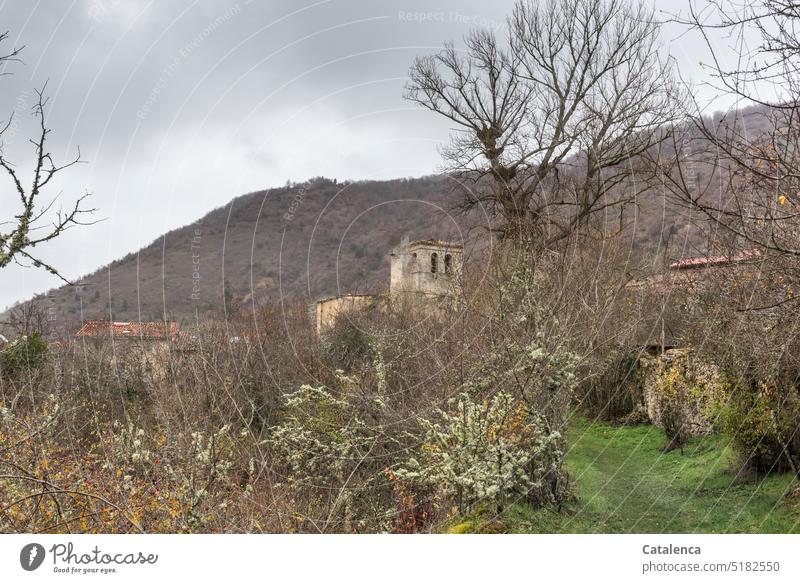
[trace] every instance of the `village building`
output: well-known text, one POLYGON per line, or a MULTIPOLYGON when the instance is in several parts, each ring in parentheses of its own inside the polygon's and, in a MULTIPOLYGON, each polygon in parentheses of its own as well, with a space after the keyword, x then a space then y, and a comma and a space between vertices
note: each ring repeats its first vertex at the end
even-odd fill
POLYGON ((643 350, 653 355, 681 348, 681 338, 686 316, 690 314, 697 304, 696 299, 708 291, 729 287, 733 284, 745 285, 757 278, 759 264, 763 257, 756 249, 730 255, 697 256, 684 258, 670 263, 663 272, 630 282, 626 287, 639 304, 646 307, 645 312, 650 315, 639 338, 643 350))
POLYGON ((389 291, 385 294, 347 294, 323 299, 316 302, 313 309, 317 334, 320 335, 342 315, 374 306, 384 309, 389 309, 410 303, 421 309, 429 310, 436 307, 441 300, 454 297, 460 288, 460 277, 463 265, 463 245, 447 241, 430 239, 411 242, 405 240, 390 252, 390 272, 389 291))
POLYGON ((187 336, 181 329, 177 322, 119 322, 104 320, 91 320, 85 322, 75 335, 78 348, 100 354, 105 353, 110 355, 112 366, 123 367, 132 362, 145 366, 162 377, 165 372, 165 365, 171 354, 175 353, 179 343, 186 340, 187 336))
POLYGON ((110 339, 117 340, 136 340, 149 343, 166 343, 179 339, 183 334, 177 322, 118 322, 103 320, 91 320, 85 322, 76 334, 76 338, 110 339))
POLYGON ((755 265, 762 257, 758 251, 752 250, 733 255, 700 256, 686 258, 670 263, 666 271, 649 277, 631 282, 628 286, 629 289, 643 289, 665 293, 678 289, 695 288, 701 285, 715 274, 726 274, 730 269, 735 269, 739 274, 755 265))

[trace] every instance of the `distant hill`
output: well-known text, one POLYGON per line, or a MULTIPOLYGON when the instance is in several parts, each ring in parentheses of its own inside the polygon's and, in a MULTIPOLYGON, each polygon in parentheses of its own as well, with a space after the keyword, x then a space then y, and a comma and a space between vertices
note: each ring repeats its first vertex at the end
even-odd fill
MULTIPOLYGON (((80 284, 51 291, 45 301, 49 311, 69 333, 85 319, 144 320, 172 319, 187 322, 224 313, 225 309, 283 299, 311 301, 340 293, 372 293, 388 286, 388 253, 403 237, 463 240, 479 219, 449 212, 457 202, 452 180, 445 176, 430 176, 421 178, 338 183, 325 177, 244 195, 211 212, 196 223, 168 232, 151 244, 81 279, 80 284)), ((629 225, 632 259, 657 269, 657 264, 703 252, 706 240, 685 210, 671 204, 663 192, 652 192, 625 208, 623 219, 629 225)), ((740 114, 751 130, 763 125, 763 112, 751 107, 740 114)), ((708 170, 701 164, 697 166, 699 181, 708 180, 708 170)))
POLYGON ((211 212, 196 223, 171 231, 136 253, 132 253, 81 279, 78 286, 66 286, 50 292, 45 302, 67 328, 75 328, 82 319, 111 318, 115 320, 159 320, 165 317, 185 322, 211 314, 220 314, 228 306, 284 298, 313 300, 338 293, 376 291, 388 285, 388 252, 406 235, 415 238, 464 238, 465 218, 447 213, 455 201, 445 177, 338 183, 324 178, 244 195, 211 212))

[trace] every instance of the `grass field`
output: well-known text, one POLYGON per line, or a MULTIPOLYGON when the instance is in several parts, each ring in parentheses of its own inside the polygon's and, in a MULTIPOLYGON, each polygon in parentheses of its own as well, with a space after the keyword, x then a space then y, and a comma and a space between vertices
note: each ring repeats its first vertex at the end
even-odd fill
POLYGON ((737 477, 737 463, 726 438, 719 435, 696 438, 682 452, 661 453, 667 439, 659 429, 644 425, 632 427, 616 426, 579 419, 573 423, 568 435, 568 468, 578 498, 561 511, 535 511, 523 505, 513 505, 497 518, 478 514, 452 527, 450 532, 609 533, 719 533, 734 532, 757 533, 800 533, 800 505, 787 502, 785 494, 797 486, 789 474, 765 477, 737 477))

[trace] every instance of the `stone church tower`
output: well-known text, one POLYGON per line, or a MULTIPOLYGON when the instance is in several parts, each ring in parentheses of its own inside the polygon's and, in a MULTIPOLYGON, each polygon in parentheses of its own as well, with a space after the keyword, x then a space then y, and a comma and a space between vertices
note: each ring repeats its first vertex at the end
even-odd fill
POLYGON ((463 245, 439 240, 421 240, 410 243, 405 241, 391 253, 390 277, 390 295, 395 296, 399 294, 412 293, 433 296, 450 296, 456 292, 463 262, 463 245))
POLYGON ((463 245, 439 240, 421 240, 410 243, 406 240, 390 253, 390 290, 388 295, 342 295, 319 300, 312 306, 312 315, 315 319, 317 335, 321 336, 324 330, 333 324, 338 318, 354 312, 372 307, 382 310, 399 309, 409 300, 416 306, 431 310, 441 309, 440 299, 458 296, 463 260, 463 245))

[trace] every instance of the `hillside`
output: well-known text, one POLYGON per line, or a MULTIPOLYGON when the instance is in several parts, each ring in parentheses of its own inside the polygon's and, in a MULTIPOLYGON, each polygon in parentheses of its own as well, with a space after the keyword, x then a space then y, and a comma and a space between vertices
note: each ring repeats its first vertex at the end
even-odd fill
MULTIPOLYGON (((259 304, 269 300, 314 300, 339 293, 376 292, 388 284, 388 253, 403 237, 467 239, 481 219, 450 212, 457 200, 450 181, 441 175, 421 178, 337 183, 324 177, 240 196, 194 223, 167 233, 149 245, 83 277, 77 285, 60 287, 41 300, 66 333, 72 333, 82 320, 104 318, 119 320, 160 320, 166 318, 186 322, 224 314, 226 307, 259 304)), ((625 208, 625 220, 633 230, 629 239, 634 247, 633 259, 647 262, 648 253, 669 241, 669 254, 673 258, 697 253, 702 238, 682 212, 666 203, 663 193, 654 193, 625 208)))
POLYGON ((324 178, 240 196, 203 217, 200 221, 167 233, 149 245, 85 277, 75 286, 65 286, 50 292, 45 302, 70 329, 82 319, 111 317, 116 320, 171 318, 186 321, 212 313, 223 313, 226 298, 229 305, 283 299, 303 298, 310 301, 341 292, 376 291, 388 282, 388 252, 405 235, 415 238, 436 237, 462 237, 463 218, 448 215, 452 205, 443 178, 428 178, 338 183, 324 178))
MULTIPOLYGON (((455 183, 444 175, 407 179, 343 182, 322 178, 243 195, 192 224, 167 233, 149 245, 87 275, 75 286, 65 286, 50 292, 46 300, 49 315, 54 314, 66 332, 72 332, 82 320, 111 317, 116 320, 160 320, 166 318, 187 322, 212 314, 221 315, 227 305, 258 304, 268 300, 291 299, 314 300, 339 293, 373 292, 388 284, 388 253, 403 237, 463 239, 474 225, 486 222, 479 212, 471 219, 450 211, 456 203, 455 183)), ((666 261, 704 253, 708 237, 701 233, 702 217, 675 206, 669 193, 656 190, 625 206, 622 220, 629 226, 626 236, 633 248, 632 259, 655 270, 666 261)), ((695 129, 688 128, 692 169, 701 188, 714 182, 713 150, 695 129)), ((710 124, 723 126, 734 119, 753 136, 769 129, 768 111, 756 105, 728 115, 717 113, 708 118, 710 124)), ((616 225, 620 220, 618 207, 612 208, 605 220, 616 225)), ((673 155, 669 143, 664 144, 666 156, 673 155)), ((0 314, 0 323, 6 321, 8 314, 0 314)), ((716 188, 711 189, 712 196, 721 196, 716 188)))

